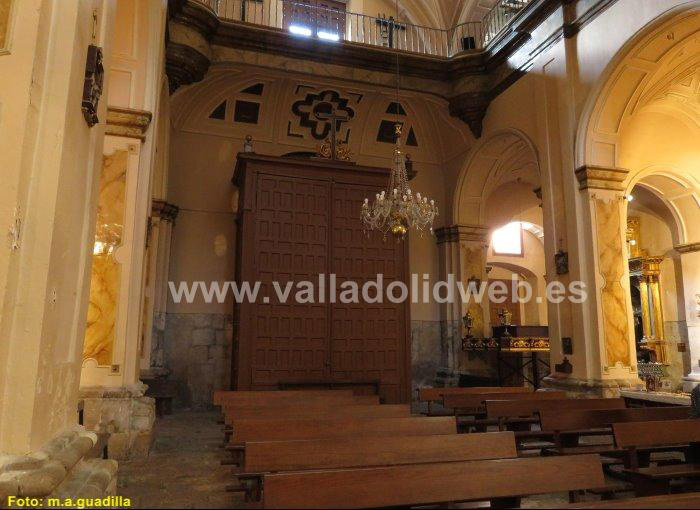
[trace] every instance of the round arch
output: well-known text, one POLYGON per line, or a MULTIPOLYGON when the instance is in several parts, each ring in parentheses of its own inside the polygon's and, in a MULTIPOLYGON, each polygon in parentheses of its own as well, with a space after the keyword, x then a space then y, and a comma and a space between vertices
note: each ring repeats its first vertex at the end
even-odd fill
POLYGON ((517 181, 531 185, 532 190, 540 186, 540 177, 539 161, 537 151, 531 140, 523 133, 516 129, 504 129, 483 137, 472 149, 466 163, 458 178, 453 201, 453 224, 474 225, 484 225, 486 220, 487 200, 496 188, 517 181))
POLYGON ((650 190, 666 204, 676 220, 676 234, 680 244, 700 242, 700 227, 694 219, 700 217, 700 176, 693 164, 700 156, 700 150, 693 149, 700 131, 700 1, 693 1, 671 10, 656 18, 624 45, 611 62, 590 95, 579 123, 576 144, 576 168, 591 166, 626 169, 628 173, 622 184, 628 195, 637 184, 650 190))

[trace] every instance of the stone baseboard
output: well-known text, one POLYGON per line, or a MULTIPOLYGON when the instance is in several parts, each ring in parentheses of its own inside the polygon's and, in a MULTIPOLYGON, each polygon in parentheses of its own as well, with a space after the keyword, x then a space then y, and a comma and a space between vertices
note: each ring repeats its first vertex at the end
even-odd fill
POLYGON ((118 463, 112 460, 94 459, 84 460, 86 456, 97 442, 97 435, 77 426, 76 429, 65 432, 48 443, 39 451, 26 455, 0 455, 0 508, 10 506, 9 498, 14 497, 45 498, 49 497, 82 498, 101 498, 115 494, 118 463))
POLYGON ((109 387, 85 387, 80 389, 80 397, 84 403, 83 414, 84 424, 88 429, 108 436, 107 443, 107 451, 110 459, 121 460, 148 457, 153 440, 153 428, 155 420, 155 402, 153 398, 144 396, 146 385, 140 384, 135 386, 113 388, 109 387))
POLYGON ((638 379, 607 379, 603 380, 599 379, 582 379, 570 377, 559 377, 551 375, 544 378, 542 382, 545 388, 555 390, 565 391, 573 397, 608 398, 619 398, 621 390, 639 390, 645 387, 644 383, 638 379))

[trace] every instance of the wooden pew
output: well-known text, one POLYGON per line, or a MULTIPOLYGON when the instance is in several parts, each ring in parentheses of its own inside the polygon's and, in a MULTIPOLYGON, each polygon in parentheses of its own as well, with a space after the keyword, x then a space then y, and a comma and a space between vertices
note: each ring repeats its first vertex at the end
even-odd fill
POLYGON ((456 421, 454 417, 409 417, 401 418, 354 419, 350 418, 326 419, 292 419, 268 420, 264 419, 248 420, 233 420, 233 428, 235 432, 231 442, 237 444, 253 441, 274 441, 320 439, 324 438, 357 437, 453 434, 457 433, 456 426, 456 421))
POLYGON ((434 402, 442 403, 444 395, 495 393, 531 393, 533 390, 527 387, 522 386, 520 387, 431 387, 418 388, 418 398, 419 402, 427 402, 428 406, 428 415, 432 412, 431 407, 434 402))
POLYGON ((634 485, 637 496, 643 496, 668 493, 671 480, 681 478, 700 478, 700 420, 686 419, 681 420, 617 423, 613 423, 613 431, 616 445, 628 451, 631 459, 629 467, 625 471, 634 485), (685 451, 685 463, 659 466, 650 466, 646 457, 640 460, 640 450, 662 447, 680 447, 685 451))
POLYGON ((625 409, 625 401, 621 398, 588 398, 571 399, 537 400, 486 400, 485 403, 487 419, 496 422, 500 430, 510 429, 519 431, 517 435, 519 439, 534 438, 552 438, 552 433, 539 430, 531 430, 532 424, 539 424, 539 414, 543 411, 567 413, 574 410, 613 409, 625 409))
POLYGON ((595 452, 607 455, 619 456, 625 452, 614 445, 588 446, 578 446, 579 438, 586 435, 607 435, 612 434, 611 428, 614 423, 677 420, 688 417, 689 407, 681 406, 677 407, 655 407, 620 409, 586 410, 575 410, 564 413, 556 411, 543 410, 540 415, 541 430, 553 433, 556 447, 556 453, 566 455, 595 452))
POLYGON ((220 406, 226 403, 234 403, 254 405, 258 405, 262 402, 301 401, 311 398, 318 397, 329 399, 339 398, 342 399, 354 396, 351 390, 291 390, 289 391, 216 391, 213 395, 213 401, 214 405, 220 406))
POLYGON ((298 441, 251 442, 245 443, 245 453, 242 472, 238 477, 240 484, 232 489, 246 492, 246 500, 259 501, 264 474, 271 472, 300 471, 429 463, 511 458, 517 457, 513 432, 500 432, 487 434, 371 437, 360 438, 356 437, 298 441))
POLYGON ((409 417, 411 413, 411 406, 407 404, 397 404, 393 405, 327 405, 315 407, 301 406, 292 406, 241 408, 230 410, 224 406, 225 422, 230 425, 234 419, 278 419, 305 418, 309 419, 334 418, 388 418, 409 417))
POLYGON ((630 498, 615 500, 589 502, 570 505, 564 508, 579 509, 668 509, 696 509, 700 508, 700 493, 696 492, 695 493, 677 494, 670 495, 630 498))
POLYGON ((439 504, 468 501, 496 500, 535 494, 591 489, 603 485, 604 481, 599 455, 583 455, 567 457, 489 460, 396 466, 388 467, 268 474, 263 477, 263 508, 369 508, 439 504))
POLYGON ((566 393, 558 391, 541 391, 543 392, 515 393, 486 393, 466 395, 445 395, 443 401, 444 408, 453 409, 453 414, 460 417, 471 416, 475 419, 463 420, 459 420, 460 430, 468 431, 470 427, 474 427, 477 432, 486 431, 486 427, 490 425, 497 425, 498 422, 484 417, 486 412, 485 405, 486 400, 549 400, 566 398, 566 393))

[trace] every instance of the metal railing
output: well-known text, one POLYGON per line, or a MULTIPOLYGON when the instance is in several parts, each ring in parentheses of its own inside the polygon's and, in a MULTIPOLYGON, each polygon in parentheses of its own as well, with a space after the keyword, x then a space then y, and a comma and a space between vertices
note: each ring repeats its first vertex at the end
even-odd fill
POLYGON ((285 30, 299 36, 310 37, 332 41, 345 41, 440 57, 450 57, 464 51, 481 50, 503 30, 519 12, 533 0, 501 0, 484 18, 482 22, 465 22, 449 29, 439 29, 417 25, 388 18, 380 18, 312 4, 310 0, 197 0, 217 14, 221 20, 246 23, 285 30))
POLYGON ((484 41, 486 45, 497 36, 504 29, 508 26, 511 22, 532 0, 500 0, 482 19, 484 35, 484 41))

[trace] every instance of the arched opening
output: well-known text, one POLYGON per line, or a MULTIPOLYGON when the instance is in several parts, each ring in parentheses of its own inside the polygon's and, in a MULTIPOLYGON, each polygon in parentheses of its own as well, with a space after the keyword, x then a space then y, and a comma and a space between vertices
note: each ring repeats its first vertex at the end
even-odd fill
MULTIPOLYGON (((629 336, 634 337, 637 372, 651 390, 680 391, 684 385, 683 376, 691 370, 690 360, 698 357, 692 353, 700 329, 693 290, 700 286, 700 275, 692 268, 698 261, 697 243, 700 239, 700 149, 696 141, 700 135, 700 41, 697 36, 700 25, 700 12, 686 10, 649 27, 621 53, 592 102, 579 134, 578 155, 580 167, 612 169, 622 180, 617 189, 626 206, 621 209, 620 237, 628 242, 618 257, 625 265, 618 269, 603 266, 604 253, 600 252, 598 266, 604 285, 597 290, 602 296, 622 274, 620 283, 629 301, 620 304, 618 315, 626 315, 630 321, 629 336)), ((606 228, 599 224, 594 226, 599 234, 606 228)))

